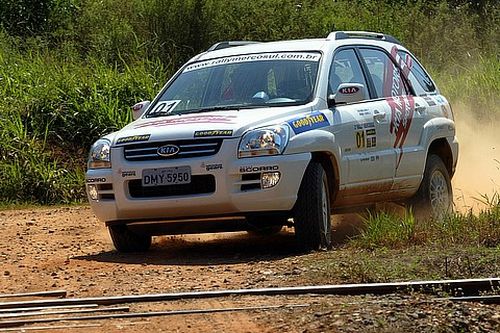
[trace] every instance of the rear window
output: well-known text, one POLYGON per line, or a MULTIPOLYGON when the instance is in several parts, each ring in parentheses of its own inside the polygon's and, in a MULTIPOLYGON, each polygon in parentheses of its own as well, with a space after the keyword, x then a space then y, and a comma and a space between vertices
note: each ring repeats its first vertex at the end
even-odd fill
POLYGON ((411 63, 409 79, 417 95, 424 95, 428 93, 432 93, 436 91, 436 88, 429 76, 421 65, 417 62, 415 58, 408 53, 404 51, 398 51, 398 53, 404 62, 408 64, 408 56, 411 60, 410 64, 411 63))

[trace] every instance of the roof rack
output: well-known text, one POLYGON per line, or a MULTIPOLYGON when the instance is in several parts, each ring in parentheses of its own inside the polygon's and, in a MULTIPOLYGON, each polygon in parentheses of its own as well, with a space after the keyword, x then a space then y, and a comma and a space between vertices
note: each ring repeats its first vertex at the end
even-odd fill
POLYGON ((352 38, 369 39, 375 39, 389 42, 397 44, 402 45, 400 41, 394 37, 390 35, 386 34, 373 32, 357 31, 334 31, 329 34, 327 38, 329 40, 339 40, 352 38))
POLYGON ((219 50, 232 47, 241 46, 259 43, 260 42, 252 41, 223 41, 215 44, 210 47, 207 51, 207 52, 212 51, 219 50))

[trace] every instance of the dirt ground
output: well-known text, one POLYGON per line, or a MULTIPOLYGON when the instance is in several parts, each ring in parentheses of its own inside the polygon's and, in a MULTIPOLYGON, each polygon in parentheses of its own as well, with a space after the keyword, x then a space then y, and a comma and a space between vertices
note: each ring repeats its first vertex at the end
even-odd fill
MULTIPOLYGON (((257 237, 241 233, 180 237, 156 237, 152 250, 146 254, 121 255, 114 251, 106 229, 93 215, 88 207, 65 207, 49 209, 34 209, 0 212, 0 294, 63 289, 68 291, 68 297, 103 296, 264 287, 311 285, 307 269, 301 263, 322 253, 300 255, 295 252, 293 233, 286 230, 275 236, 257 237)), ((164 317, 57 323, 36 326, 59 325, 95 324, 99 327, 69 328, 57 331, 92 332, 345 332, 500 332, 500 306, 465 303, 454 303, 419 294, 410 295, 368 296, 247 296, 149 303, 129 304, 132 312, 300 304, 308 306, 211 314, 179 315, 164 317)), ((336 243, 340 243, 356 228, 348 221, 337 220, 336 243)), ((322 283, 331 284, 341 282, 333 278, 322 283)))

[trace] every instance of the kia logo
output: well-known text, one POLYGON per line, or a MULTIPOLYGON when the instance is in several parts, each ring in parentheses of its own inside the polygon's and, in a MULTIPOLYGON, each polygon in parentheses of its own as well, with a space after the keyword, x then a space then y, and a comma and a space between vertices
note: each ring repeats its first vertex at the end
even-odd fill
POLYGON ((158 148, 157 150, 157 154, 161 156, 166 157, 176 155, 179 151, 180 150, 178 146, 169 144, 170 145, 165 145, 158 148))
POLYGON ((345 87, 340 89, 340 93, 343 94, 353 94, 358 92, 359 90, 359 88, 354 86, 349 86, 351 87, 345 87))

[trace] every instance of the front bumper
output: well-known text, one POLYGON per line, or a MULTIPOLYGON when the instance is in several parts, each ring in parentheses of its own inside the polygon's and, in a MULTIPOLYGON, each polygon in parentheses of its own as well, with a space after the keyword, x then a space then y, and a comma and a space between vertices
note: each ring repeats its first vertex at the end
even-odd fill
POLYGON ((287 211, 293 208, 304 172, 311 158, 311 153, 306 153, 237 159, 236 155, 239 139, 225 139, 217 155, 190 158, 154 161, 129 161, 124 158, 123 147, 112 147, 112 169, 98 169, 88 170, 86 174, 87 194, 90 185, 95 186, 99 193, 98 200, 88 199, 97 218, 104 222, 150 220, 163 220, 213 216, 240 215, 247 213, 274 211, 287 211), (141 180, 143 169, 174 167, 190 165, 192 176, 211 175, 215 178, 215 190, 211 193, 153 197, 132 197, 130 190, 130 182, 141 180), (280 171, 281 177, 277 185, 268 189, 260 189, 260 180, 255 179, 261 174, 261 170, 280 171))

